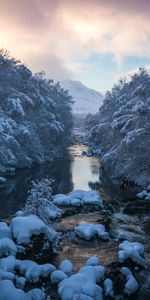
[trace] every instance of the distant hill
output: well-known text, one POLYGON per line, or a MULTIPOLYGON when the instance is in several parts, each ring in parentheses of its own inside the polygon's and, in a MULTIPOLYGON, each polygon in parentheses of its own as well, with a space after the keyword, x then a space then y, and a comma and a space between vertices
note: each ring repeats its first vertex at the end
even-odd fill
POLYGON ((87 87, 79 81, 74 81, 69 80, 61 82, 61 84, 64 89, 69 90, 69 94, 72 95, 74 102, 73 109, 73 113, 76 114, 86 114, 91 113, 93 114, 99 111, 99 108, 102 104, 104 96, 99 92, 93 89, 91 89, 87 87))

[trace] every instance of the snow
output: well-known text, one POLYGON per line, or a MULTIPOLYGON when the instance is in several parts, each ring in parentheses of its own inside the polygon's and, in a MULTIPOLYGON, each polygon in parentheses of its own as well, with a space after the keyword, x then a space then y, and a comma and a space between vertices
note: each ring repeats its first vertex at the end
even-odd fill
POLYGON ((103 202, 98 192, 93 190, 94 191, 86 191, 84 192, 82 200, 83 200, 84 204, 96 205, 100 205, 98 206, 103 207, 103 202))
POLYGON ((5 270, 3 271, 13 272, 15 268, 16 264, 16 260, 14 256, 12 255, 8 256, 4 258, 1 258, 0 261, 0 269, 5 270))
POLYGON ((28 300, 44 300, 45 298, 45 294, 43 290, 36 288, 35 288, 30 291, 26 293, 27 299, 28 300))
POLYGON ((109 239, 109 235, 108 232, 105 231, 105 227, 101 224, 94 224, 86 223, 82 223, 77 226, 76 226, 74 230, 75 230, 75 234, 81 238, 84 238, 85 240, 89 240, 94 237, 96 236, 105 240, 109 239))
POLYGON ((5 238, 0 239, 0 257, 4 255, 12 255, 16 256, 17 252, 17 246, 15 244, 11 239, 6 237, 7 238, 3 237, 5 238))
POLYGON ((0 296, 0 300, 27 300, 27 298, 25 292, 20 289, 16 289, 12 281, 8 280, 3 280, 1 281, 0 282, 0 292, 1 290, 0 296))
POLYGON ((88 300, 90 296, 93 300, 101 300, 102 298, 102 290, 96 283, 97 278, 95 269, 91 266, 86 266, 82 268, 81 268, 78 273, 76 273, 68 278, 62 281, 59 285, 58 292, 62 300, 64 300, 80 299, 79 296, 81 293, 82 297, 81 299, 86 299, 86 295, 88 300), (85 297, 82 296, 84 295, 85 297))
POLYGON ((80 206, 82 203, 80 199, 76 199, 71 197, 71 196, 60 194, 58 194, 54 196, 54 201, 53 201, 55 205, 62 206, 80 206))
POLYGON ((0 222, 0 239, 1 239, 5 237, 12 239, 12 236, 11 231, 7 224, 4 222, 0 222))
POLYGON ((113 283, 111 279, 107 278, 106 280, 105 278, 104 284, 105 296, 108 296, 113 297, 114 293, 113 292, 113 283))
POLYGON ((73 266, 71 262, 68 260, 63 260, 59 266, 60 271, 61 270, 68 275, 72 273, 73 266))
POLYGON ((84 192, 83 190, 78 189, 76 190, 75 190, 69 193, 69 197, 70 195, 71 197, 77 199, 75 198, 82 200, 84 192))
POLYGON ((26 278, 24 277, 18 277, 17 275, 16 280, 16 287, 20 289, 24 289, 24 287, 26 283, 26 278))
POLYGON ((58 236, 58 234, 47 226, 43 221, 36 216, 34 215, 29 215, 31 216, 21 217, 16 217, 11 220, 10 227, 12 231, 14 238, 16 238, 18 244, 24 243, 25 244, 29 243, 32 236, 33 235, 38 235, 42 233, 46 235, 49 240, 52 241, 58 236))
POLYGON ((99 108, 101 105, 103 101, 103 95, 99 92, 95 90, 89 88, 84 85, 79 81, 75 81, 67 80, 61 83, 64 88, 68 90, 69 90, 69 94, 73 97, 74 104, 73 102, 73 113, 76 114, 83 114, 94 113, 98 112, 99 108))
POLYGON ((51 277, 50 275, 51 283, 57 284, 63 280, 67 278, 67 276, 64 272, 60 270, 55 270, 57 271, 52 272, 51 277))
POLYGON ((123 263, 126 259, 130 258, 131 259, 135 262, 140 265, 145 266, 146 262, 147 261, 143 258, 144 252, 144 248, 143 244, 136 242, 130 242, 126 240, 119 245, 118 258, 121 263, 123 263))
POLYGON ((97 282, 98 282, 102 279, 104 279, 105 272, 105 268, 101 265, 96 265, 95 267, 94 265, 95 272, 96 270, 96 274, 97 282))
POLYGON ((148 186, 147 190, 143 190, 143 191, 137 194, 137 196, 139 199, 150 200, 150 192, 148 192, 149 188, 149 186, 148 186))
POLYGON ((16 260, 16 267, 19 271, 19 272, 25 276, 26 280, 31 282, 35 282, 39 281, 40 276, 44 277, 48 277, 50 274, 56 270, 55 266, 54 266, 51 264, 46 264, 40 265, 33 261, 27 260, 16 260))
MULTIPOLYGON (((59 158, 63 154, 62 147, 67 146, 70 139, 72 127, 71 98, 65 90, 58 84, 36 75, 34 76, 30 70, 26 67, 9 56, 0 53, 0 91, 1 95, 0 110, 0 134, 1 138, 0 149, 0 178, 10 173, 9 167, 18 168, 27 167, 31 167, 34 162, 40 164, 49 161, 53 161, 59 158)), ((4 183, 4 179, 0 180, 4 183)))
POLYGON ((75 190, 73 191, 67 195, 61 194, 56 194, 54 197, 53 203, 56 205, 61 206, 73 206, 90 205, 97 205, 103 208, 103 201, 98 192, 96 191, 89 191, 75 190))
POLYGON ((89 266, 94 266, 99 265, 99 258, 97 256, 93 256, 91 257, 86 261, 86 265, 89 266))
POLYGON ((103 104, 100 108, 99 117, 94 116, 97 121, 97 124, 91 124, 88 137, 88 141, 92 149, 97 152, 100 151, 101 167, 101 179, 105 184, 118 183, 120 184, 124 178, 125 178, 143 187, 149 184, 150 172, 150 162, 149 157, 150 141, 149 137, 150 127, 150 108, 149 95, 150 75, 144 69, 140 69, 128 82, 120 82, 112 88, 112 91, 107 92, 103 104))
POLYGON ((122 267, 121 269, 121 273, 126 277, 126 281, 124 289, 124 293, 128 295, 130 295, 136 292, 138 288, 139 287, 137 282, 131 271, 126 267, 122 267))
POLYGON ((1 176, 0 177, 0 184, 6 183, 7 181, 7 179, 1 176))
POLYGON ((30 291, 26 293, 22 290, 15 287, 12 281, 8 280, 1 280, 0 283, 0 300, 44 300, 45 298, 45 293, 40 289, 35 288, 30 291))

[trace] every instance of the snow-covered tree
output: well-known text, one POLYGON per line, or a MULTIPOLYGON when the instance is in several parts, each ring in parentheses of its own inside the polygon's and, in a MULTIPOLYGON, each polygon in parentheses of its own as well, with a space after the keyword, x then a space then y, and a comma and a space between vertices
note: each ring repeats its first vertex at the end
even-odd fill
POLYGON ((67 91, 63 90, 59 83, 54 82, 45 78, 42 71, 40 75, 32 75, 32 72, 24 65, 19 61, 11 57, 8 51, 1 49, 0 52, 0 141, 0 174, 7 173, 11 168, 30 167, 34 163, 43 163, 46 161, 53 161, 62 155, 64 149, 70 140, 72 125, 72 121, 71 108, 72 100, 67 91))
POLYGON ((138 72, 131 76, 130 81, 122 80, 116 85, 114 87, 111 92, 107 92, 103 105, 100 109, 99 123, 91 129, 90 136, 90 141, 93 147, 100 155, 102 169, 109 180, 117 180, 121 181, 125 176, 128 180, 132 180, 141 185, 148 185, 150 178, 150 162, 149 158, 150 140, 150 75, 144 68, 140 68, 138 72))
POLYGON ((48 224, 49 223, 53 220, 57 218, 60 218, 62 214, 61 210, 58 208, 52 203, 53 199, 52 194, 52 190, 53 180, 48 178, 46 178, 39 181, 33 181, 32 183, 32 187, 24 209, 23 211, 23 215, 36 215, 46 223, 48 224))

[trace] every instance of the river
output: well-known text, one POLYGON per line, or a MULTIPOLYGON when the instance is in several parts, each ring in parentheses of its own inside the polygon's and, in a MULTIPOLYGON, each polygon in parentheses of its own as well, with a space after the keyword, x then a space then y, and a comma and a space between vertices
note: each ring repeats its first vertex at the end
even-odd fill
POLYGON ((7 182, 6 186, 0 188, 0 217, 5 218, 14 214, 18 210, 24 207, 28 194, 32 184, 32 180, 39 180, 46 177, 52 178, 55 180, 54 189, 54 193, 67 193, 75 189, 79 188, 85 190, 91 189, 92 184, 99 182, 99 166, 100 166, 98 158, 92 157, 88 157, 82 156, 82 151, 87 151, 87 147, 81 144, 74 144, 69 147, 63 157, 54 163, 47 163, 43 165, 37 166, 30 169, 26 169, 18 170, 15 176, 9 178, 7 182))

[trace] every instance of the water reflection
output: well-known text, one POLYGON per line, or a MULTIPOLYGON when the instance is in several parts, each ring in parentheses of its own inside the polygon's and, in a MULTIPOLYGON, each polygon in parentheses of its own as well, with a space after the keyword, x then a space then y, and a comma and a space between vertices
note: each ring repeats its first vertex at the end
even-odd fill
POLYGON ((93 183, 99 181, 99 161, 97 158, 93 157, 89 157, 83 156, 81 155, 82 151, 87 151, 87 147, 83 145, 77 145, 79 144, 71 146, 70 149, 70 153, 72 154, 73 158, 71 165, 72 180, 73 184, 73 189, 77 189, 90 190, 91 188, 90 182, 92 181, 93 183))
POLYGON ((69 147, 68 151, 63 158, 56 162, 55 164, 51 163, 47 163, 41 166, 36 166, 31 169, 26 169, 17 171, 16 176, 9 179, 6 187, 0 189, 0 217, 4 218, 15 213, 18 210, 24 207, 27 196, 30 189, 32 180, 41 179, 45 177, 53 178, 55 180, 54 193, 67 193, 75 189, 82 189, 86 190, 93 189, 97 188, 97 184, 99 180, 99 162, 97 158, 91 157, 84 157, 81 155, 82 151, 86 151, 88 147, 81 145, 74 145, 69 147))

